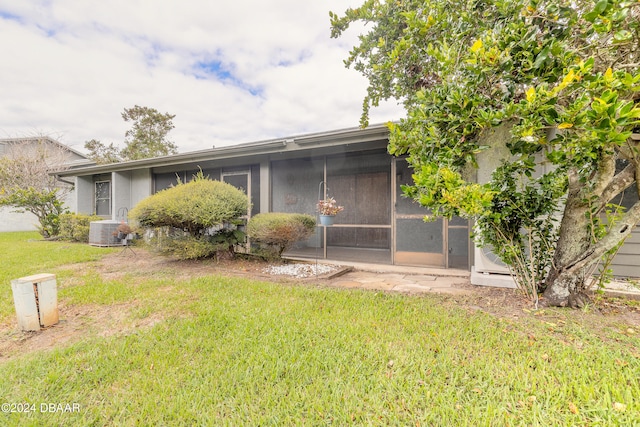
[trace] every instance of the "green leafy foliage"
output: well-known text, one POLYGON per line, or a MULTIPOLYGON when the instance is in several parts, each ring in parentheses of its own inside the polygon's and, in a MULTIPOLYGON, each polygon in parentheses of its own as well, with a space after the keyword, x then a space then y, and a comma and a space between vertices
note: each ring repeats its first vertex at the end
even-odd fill
POLYGON ((121 117, 127 122, 132 121, 132 128, 126 132, 126 146, 122 151, 122 156, 128 160, 134 160, 168 155, 177 153, 177 146, 172 142, 167 139, 167 135, 174 127, 172 120, 175 116, 168 113, 161 113, 153 108, 136 106, 124 110, 121 117))
POLYGON ((130 217, 138 222, 142 227, 162 227, 167 226, 186 230, 192 233, 198 233, 206 229, 221 225, 246 214, 248 205, 247 196, 240 190, 229 184, 204 178, 201 174, 188 183, 182 183, 148 197, 137 204, 130 213, 130 217))
POLYGON ((155 249, 164 254, 174 256, 179 259, 186 260, 190 260, 214 257, 222 258, 234 256, 234 245, 238 244, 244 241, 244 233, 228 223, 225 227, 207 232, 199 235, 193 235, 181 230, 166 227, 154 229, 148 241, 155 249))
POLYGON ((239 218, 248 211, 248 197, 240 190, 226 183, 207 179, 201 172, 189 183, 180 183, 174 187, 159 192, 139 202, 130 213, 130 218, 144 228, 155 230, 153 242, 162 252, 171 253, 181 258, 188 259, 207 257, 224 250, 233 253, 233 246, 245 239, 243 235, 238 229, 239 218))
POLYGON ((528 257, 541 257, 533 263, 539 290, 590 267, 621 241, 640 218, 640 203, 619 218, 620 230, 614 227, 594 240, 590 220, 572 221, 589 211, 601 216, 612 197, 633 184, 636 165, 640 164, 639 141, 629 138, 640 126, 640 2, 622 0, 580 1, 548 0, 484 0, 480 2, 423 0, 387 1, 368 0, 359 8, 348 9, 343 16, 331 13, 333 36, 338 38, 354 22, 364 22, 367 29, 345 63, 359 71, 370 80, 361 121, 366 126, 369 109, 392 97, 403 103, 407 117, 390 126, 389 153, 406 156, 414 169, 414 185, 405 187, 405 193, 440 215, 469 217, 477 221, 476 235, 480 244, 491 244, 513 268, 515 252, 499 248, 510 245, 529 265, 528 257), (504 164, 488 182, 475 183, 470 169, 477 166, 478 156, 487 150, 486 135, 497 125, 510 129, 504 164), (624 173, 614 171, 617 160, 626 160, 632 165, 624 173), (518 236, 528 230, 547 230, 538 235, 518 236), (560 218, 559 230, 552 231, 551 218, 560 218), (541 239, 547 242, 538 249, 534 243, 541 239), (534 252, 525 253, 524 248, 529 246, 534 252))
POLYGON ((15 212, 29 212, 36 216, 38 222, 37 227, 41 235, 46 238, 57 236, 59 232, 59 215, 66 211, 63 200, 72 188, 68 185, 58 181, 52 172, 65 169, 65 163, 68 159, 68 153, 65 149, 53 144, 46 137, 40 140, 36 138, 33 143, 15 144, 7 146, 4 156, 0 158, 0 206, 14 207, 15 212))
POLYGON ((517 279, 520 287, 531 299, 537 302, 538 291, 543 288, 553 257, 553 247, 557 239, 558 230, 556 213, 559 209, 560 199, 567 189, 564 177, 557 170, 544 175, 540 179, 541 185, 530 183, 523 185, 514 170, 521 165, 510 163, 505 163, 493 172, 490 186, 493 196, 490 207, 483 214, 479 215, 476 223, 477 243, 481 246, 489 246, 509 266, 517 279))
POLYGON ((132 122, 132 127, 125 134, 125 147, 121 149, 112 143, 108 145, 94 139, 85 142, 84 146, 89 152, 88 157, 99 164, 104 164, 170 155, 177 153, 177 146, 166 138, 169 132, 175 127, 172 120, 176 117, 168 113, 161 113, 153 108, 135 105, 131 108, 125 108, 121 116, 125 122, 132 122))
POLYGON ((58 189, 48 190, 39 190, 32 187, 26 188, 14 188, 10 194, 3 196, 0 191, 0 206, 9 206, 14 207, 16 212, 28 212, 32 213, 37 217, 38 221, 37 227, 40 234, 46 238, 56 236, 60 233, 60 215, 67 211, 63 203, 58 195, 58 189))
POLYGON ((103 219, 102 217, 95 215, 65 213, 65 214, 60 215, 60 228, 59 239, 67 241, 89 243, 90 222, 94 221, 99 221, 103 219))
POLYGON ((92 139, 85 142, 84 147, 88 152, 88 157, 98 164, 108 164, 122 161, 121 150, 112 143, 106 145, 96 139, 92 139))
POLYGON ((267 247, 268 249, 267 256, 273 255, 280 258, 283 252, 290 248, 296 242, 309 238, 315 230, 316 222, 314 217, 308 214, 286 213, 261 213, 251 218, 247 226, 247 234, 254 241, 267 247))

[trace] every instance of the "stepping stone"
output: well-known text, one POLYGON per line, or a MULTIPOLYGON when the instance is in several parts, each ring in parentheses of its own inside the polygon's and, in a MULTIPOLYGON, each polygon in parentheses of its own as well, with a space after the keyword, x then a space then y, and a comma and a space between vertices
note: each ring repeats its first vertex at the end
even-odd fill
POLYGON ((456 277, 437 277, 435 281, 430 285, 436 287, 449 287, 457 285, 469 284, 469 280, 464 278, 456 277))
POLYGON ((388 281, 386 277, 381 277, 378 275, 371 275, 373 276, 364 277, 364 276, 357 279, 359 281, 363 283, 379 283, 388 281))
POLYGON ((377 282, 362 283, 362 287, 366 289, 379 290, 389 290, 393 289, 395 285, 390 283, 382 282, 379 281, 377 282))
POLYGON ((415 283, 410 283, 412 284, 400 284, 393 287, 392 290, 396 291, 405 292, 428 292, 432 289, 428 286, 426 286, 415 283))
POLYGON ((436 276, 421 275, 418 275, 414 276, 407 276, 406 279, 410 278, 417 283, 429 282, 433 282, 437 280, 436 276))
POLYGON ((465 289, 458 288, 452 287, 445 286, 441 287, 433 287, 431 288, 431 292, 436 293, 448 294, 453 295, 463 295, 468 294, 471 292, 469 290, 465 289))
POLYGON ((362 283, 357 281, 338 281, 333 284, 334 286, 348 288, 357 288, 362 287, 362 283))

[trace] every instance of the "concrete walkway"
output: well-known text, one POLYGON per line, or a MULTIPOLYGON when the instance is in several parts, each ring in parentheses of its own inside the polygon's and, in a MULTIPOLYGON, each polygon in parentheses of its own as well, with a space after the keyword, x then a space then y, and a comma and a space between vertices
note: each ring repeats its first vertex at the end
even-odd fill
MULTIPOLYGON (((456 295, 472 294, 474 289, 482 289, 482 286, 473 287, 470 282, 470 272, 463 270, 399 266, 359 263, 345 263, 341 262, 340 265, 347 268, 334 275, 327 277, 331 286, 411 293, 438 293, 456 295)), ((605 294, 614 297, 621 297, 640 300, 640 286, 627 282, 611 282, 605 289, 605 294)))
POLYGON ((340 262, 340 266, 345 267, 345 269, 327 278, 331 286, 347 288, 358 288, 372 290, 393 291, 409 293, 439 293, 457 295, 472 293, 469 280, 470 272, 463 270, 414 267, 359 263, 350 263, 340 262))
POLYGON ((470 289, 463 286, 469 285, 469 280, 462 277, 446 277, 421 274, 383 273, 370 272, 366 271, 353 271, 332 280, 330 284, 334 286, 348 288, 359 288, 373 290, 394 291, 410 293, 425 293, 466 294, 471 293, 470 289))
POLYGON ((614 281, 605 285, 604 291, 606 295, 614 297, 620 297, 638 300, 640 300, 640 284, 636 283, 627 282, 619 281, 614 281))

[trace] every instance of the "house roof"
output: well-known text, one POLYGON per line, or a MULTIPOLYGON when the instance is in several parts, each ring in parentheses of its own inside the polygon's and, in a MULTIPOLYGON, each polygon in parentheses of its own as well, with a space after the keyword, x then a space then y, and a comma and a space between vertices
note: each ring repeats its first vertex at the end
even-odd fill
POLYGON ((217 148, 213 147, 208 149, 146 159, 75 168, 54 173, 60 177, 80 176, 165 166, 170 165, 189 164, 213 160, 217 160, 263 154, 277 153, 307 150, 312 148, 327 147, 364 143, 387 138, 389 132, 386 124, 378 124, 363 128, 351 128, 334 130, 245 143, 217 148))
POLYGON ((0 139, 0 155, 2 155, 2 146, 13 146, 40 143, 44 143, 60 149, 65 152, 69 153, 69 157, 65 161, 67 167, 72 168, 86 167, 95 165, 94 161, 88 159, 86 155, 48 136, 38 136, 34 137, 6 138, 0 139))
POLYGON ((6 145, 17 144, 23 144, 37 142, 45 142, 63 149, 72 153, 84 159, 88 159, 86 155, 48 136, 37 136, 35 137, 6 138, 0 138, 0 144, 6 145))

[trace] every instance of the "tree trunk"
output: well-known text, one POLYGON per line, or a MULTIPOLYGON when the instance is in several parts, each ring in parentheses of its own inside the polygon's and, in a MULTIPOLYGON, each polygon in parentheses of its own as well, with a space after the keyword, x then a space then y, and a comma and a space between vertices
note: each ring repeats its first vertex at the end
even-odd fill
POLYGON ((585 276, 582 271, 577 274, 571 271, 564 271, 555 277, 550 285, 548 285, 544 293, 542 301, 542 305, 549 306, 580 308, 584 307, 590 300, 586 293, 584 280, 585 276))
MULTIPOLYGON (((585 293, 585 282, 588 278, 587 273, 593 265, 600 261, 605 254, 613 249, 629 235, 640 220, 640 200, 627 210, 620 220, 613 224, 606 234, 595 243, 590 233, 590 222, 587 215, 589 205, 581 201, 585 198, 570 181, 569 190, 552 265, 546 280, 542 303, 549 306, 561 306, 582 307, 588 299, 585 293)), ((592 200, 592 204, 600 204, 608 202, 607 191, 596 200, 592 200)))
POLYGON ((567 199, 560 227, 558 239, 551 268, 545 281, 545 288, 542 303, 551 306, 568 306, 571 295, 577 295, 584 291, 585 267, 579 271, 566 271, 567 267, 588 250, 591 242, 589 227, 589 220, 587 216, 589 205, 584 202, 581 193, 581 186, 576 174, 570 174, 567 199))

